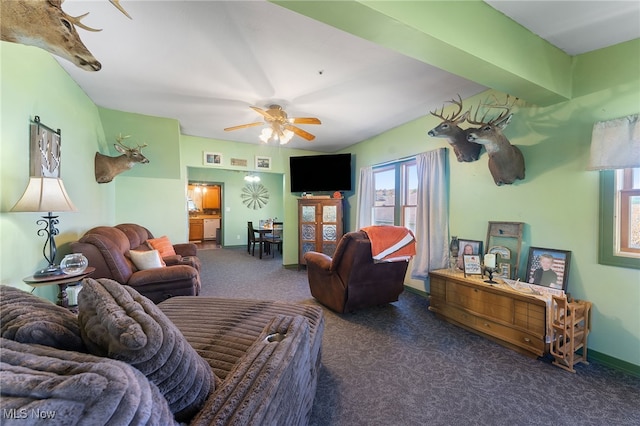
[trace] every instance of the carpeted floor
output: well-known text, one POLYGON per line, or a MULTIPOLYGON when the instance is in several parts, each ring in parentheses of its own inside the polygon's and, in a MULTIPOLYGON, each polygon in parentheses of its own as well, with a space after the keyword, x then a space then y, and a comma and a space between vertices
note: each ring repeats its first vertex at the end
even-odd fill
MULTIPOLYGON (((594 363, 576 366, 577 374, 564 371, 544 360, 531 359, 436 318, 428 309, 428 299, 405 290, 397 303, 340 316, 325 308, 326 326, 323 341, 322 365, 311 421, 311 425, 517 425, 640 425, 640 379, 594 363)), ((317 303, 310 295, 305 271, 284 270, 280 257, 259 259, 248 254, 245 248, 199 250, 203 266, 203 295, 236 298, 252 298, 317 303)))

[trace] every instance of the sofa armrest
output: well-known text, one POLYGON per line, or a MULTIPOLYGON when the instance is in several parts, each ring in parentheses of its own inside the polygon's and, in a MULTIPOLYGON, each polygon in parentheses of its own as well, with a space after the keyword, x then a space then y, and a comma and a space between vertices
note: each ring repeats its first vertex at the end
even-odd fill
POLYGON ((177 254, 183 257, 192 256, 197 256, 197 248, 196 244, 192 243, 179 243, 173 245, 174 249, 176 253, 177 254))
POLYGON ((296 425, 308 425, 318 378, 312 374, 311 362, 309 325, 305 317, 277 315, 270 323, 222 383, 209 397, 204 406, 189 425, 209 425, 214 424, 237 425, 261 425, 265 424, 296 425))
POLYGON ((307 266, 312 265, 316 269, 323 270, 329 272, 332 262, 332 258, 325 254, 317 252, 309 251, 304 254, 304 257, 307 262, 307 266))

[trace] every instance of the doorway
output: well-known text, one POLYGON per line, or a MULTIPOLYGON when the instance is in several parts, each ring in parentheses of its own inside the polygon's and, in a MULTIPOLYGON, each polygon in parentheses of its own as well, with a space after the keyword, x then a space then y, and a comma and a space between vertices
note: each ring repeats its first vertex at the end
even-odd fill
POLYGON ((219 246, 222 245, 222 223, 223 219, 222 200, 222 193, 223 187, 222 183, 208 182, 189 181, 187 189, 187 200, 189 219, 188 230, 189 228, 189 241, 191 242, 209 245, 214 244, 219 246))

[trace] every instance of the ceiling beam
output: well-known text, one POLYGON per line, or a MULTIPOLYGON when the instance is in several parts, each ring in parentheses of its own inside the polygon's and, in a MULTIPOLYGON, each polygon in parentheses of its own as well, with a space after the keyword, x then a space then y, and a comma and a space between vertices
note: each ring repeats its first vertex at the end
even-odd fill
POLYGON ((520 98, 537 105, 544 106, 568 100, 572 95, 572 57, 531 32, 480 0, 456 1, 290 1, 272 0, 272 2, 311 18, 480 84, 520 98))

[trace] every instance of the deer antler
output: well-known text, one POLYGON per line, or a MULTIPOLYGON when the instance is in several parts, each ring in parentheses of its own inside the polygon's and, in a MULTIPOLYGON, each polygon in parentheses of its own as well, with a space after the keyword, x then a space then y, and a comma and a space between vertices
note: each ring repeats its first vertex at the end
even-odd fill
MULTIPOLYGON (((480 103, 476 109, 473 119, 467 118, 467 122, 474 125, 492 125, 498 122, 509 114, 513 106, 518 99, 516 96, 513 100, 509 106, 510 95, 507 94, 506 101, 502 104, 496 104, 480 103), (488 121, 485 121, 488 114, 491 108, 503 109, 503 111, 496 117, 488 121), (488 108, 480 121, 477 120, 477 116, 481 106, 484 106, 488 108)), ((494 94, 492 96, 496 101, 498 101, 494 94)))
POLYGON ((124 147, 128 149, 130 148, 122 143, 123 140, 131 137, 131 135, 122 136, 122 134, 119 134, 116 138, 117 143, 123 147, 124 147))
MULTIPOLYGON (((103 29, 98 29, 92 28, 82 23, 80 21, 90 13, 88 12, 77 17, 73 17, 62 12, 65 18, 73 25, 91 32, 99 32, 103 29)), ((112 4, 126 16, 130 19, 132 19, 130 15, 126 11, 119 3, 120 0, 109 0, 112 4)))
POLYGON ((96 32, 102 31, 102 29, 96 29, 89 27, 84 24, 83 25, 80 21, 89 14, 88 12, 82 15, 75 17, 70 16, 63 12, 64 17, 73 25, 89 31, 96 32))
POLYGON ((460 116, 462 112, 463 106, 461 97, 458 93, 459 100, 452 99, 449 103, 452 103, 458 106, 458 110, 450 116, 444 116, 444 104, 440 112, 441 113, 437 113, 437 109, 433 111, 430 111, 430 114, 435 116, 445 121, 453 121, 457 120, 460 116))

